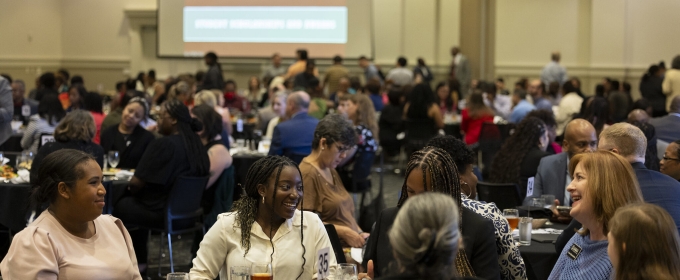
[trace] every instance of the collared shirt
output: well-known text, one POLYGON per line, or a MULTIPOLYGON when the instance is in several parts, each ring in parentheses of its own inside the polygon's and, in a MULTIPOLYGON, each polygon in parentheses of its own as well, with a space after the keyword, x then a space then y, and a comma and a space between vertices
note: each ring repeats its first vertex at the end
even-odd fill
POLYGON ((330 279, 334 279, 333 275, 337 263, 333 249, 323 224, 317 215, 307 211, 303 212, 296 210, 294 217, 285 221, 279 228, 271 239, 264 233, 262 228, 257 222, 253 222, 250 232, 250 248, 247 253, 241 244, 241 228, 236 222, 236 212, 228 212, 219 215, 217 221, 205 235, 193 263, 193 267, 190 272, 191 279, 215 279, 219 273, 221 279, 229 279, 229 268, 233 266, 249 266, 254 263, 271 261, 273 273, 276 279, 296 279, 301 271, 303 263, 303 251, 305 256, 304 272, 299 279, 316 279, 316 270, 318 266, 317 251, 326 247, 330 249, 328 261, 331 273, 330 279), (300 226, 304 234, 304 240, 301 240, 300 226))
POLYGON ((494 99, 492 104, 486 97, 487 93, 483 93, 484 97, 484 103, 493 110, 496 116, 499 116, 507 120, 509 118, 512 111, 512 104, 511 97, 506 95, 501 95, 497 94, 494 99))
POLYGON ((526 100, 521 100, 513 109, 509 121, 513 123, 518 123, 531 111, 535 110, 537 108, 526 100))
POLYGON ((568 80, 566 69, 558 63, 554 61, 551 61, 544 67, 541 73, 541 80, 546 86, 555 81, 559 82, 561 85, 568 80))

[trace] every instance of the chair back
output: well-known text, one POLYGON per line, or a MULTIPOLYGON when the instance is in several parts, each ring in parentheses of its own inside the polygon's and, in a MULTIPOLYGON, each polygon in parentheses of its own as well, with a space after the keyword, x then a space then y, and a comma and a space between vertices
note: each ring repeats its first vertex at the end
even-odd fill
POLYGON ((176 180, 170 192, 166 209, 166 219, 165 224, 168 234, 181 233, 187 231, 192 231, 196 228, 196 224, 203 215, 203 210, 201 206, 201 200, 209 179, 209 177, 193 177, 179 176, 176 180))
POLYGON ((346 191, 355 193, 367 191, 371 186, 371 182, 369 177, 375 157, 375 152, 370 152, 357 150, 352 165, 347 167, 347 169, 343 168, 339 173, 346 191))
POLYGON ((338 235, 334 225, 332 224, 324 224, 327 233, 335 254, 337 263, 346 263, 346 260, 341 242, 338 235))
POLYGON ((510 133, 515 126, 512 124, 495 124, 490 122, 482 123, 482 126, 478 142, 481 155, 482 171, 483 176, 488 178, 490 169, 493 159, 500 149, 503 143, 510 135, 510 133))
POLYGON ((477 187, 478 196, 480 201, 491 202, 495 203, 498 208, 502 210, 505 209, 510 209, 522 205, 522 202, 517 184, 513 183, 498 183, 478 182, 477 187))

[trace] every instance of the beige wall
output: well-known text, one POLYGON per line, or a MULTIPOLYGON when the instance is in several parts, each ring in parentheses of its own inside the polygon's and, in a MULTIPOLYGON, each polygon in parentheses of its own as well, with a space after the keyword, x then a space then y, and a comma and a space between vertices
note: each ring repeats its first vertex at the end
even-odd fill
MULTIPOLYGON (((504 77, 510 87, 518 77, 537 77, 552 51, 560 50, 569 74, 582 78, 585 93, 592 93, 595 83, 608 76, 631 82, 636 95, 638 79, 649 64, 664 60, 669 64, 673 56, 679 53, 680 37, 674 35, 680 20, 674 13, 680 9, 680 2, 672 0, 657 0, 651 3, 632 0, 578 0, 556 1, 524 0, 505 1, 487 0, 372 0, 372 15, 374 35, 373 41, 375 61, 386 71, 393 66, 397 56, 407 56, 411 65, 421 56, 433 67, 438 79, 442 79, 450 61, 449 48, 456 45, 474 56, 475 75, 483 78, 504 77), (486 73, 480 73, 480 62, 485 62, 486 73), (485 39, 486 50, 480 48, 485 39)), ((199 59, 156 58, 156 0, 91 1, 87 0, 42 0, 24 1, 0 0, 0 35, 6 38, 0 46, 0 71, 25 80, 30 84, 39 73, 65 67, 73 74, 82 74, 91 89, 101 85, 106 90, 112 90, 115 82, 140 71, 155 68, 160 78, 185 72, 194 72, 205 67, 199 59)), ((244 85, 249 75, 258 75, 269 62, 265 59, 233 59, 223 59, 225 75, 244 85)), ((355 74, 361 73, 355 61, 345 61, 355 74)), ((321 70, 328 66, 329 61, 319 61, 321 70)))
POLYGON ((562 54, 562 64, 567 67, 569 75, 581 78, 584 92, 592 95, 595 85, 605 77, 611 77, 631 83, 634 97, 639 97, 638 86, 640 77, 649 65, 664 59, 668 66, 672 58, 679 53, 680 40, 674 28, 680 25, 680 19, 673 14, 680 9, 680 2, 668 0, 656 1, 606 0, 541 1, 535 0, 496 1, 496 42, 495 61, 496 75, 506 78, 506 83, 510 88, 519 77, 538 77, 543 66, 548 62, 551 51, 559 50, 562 54))

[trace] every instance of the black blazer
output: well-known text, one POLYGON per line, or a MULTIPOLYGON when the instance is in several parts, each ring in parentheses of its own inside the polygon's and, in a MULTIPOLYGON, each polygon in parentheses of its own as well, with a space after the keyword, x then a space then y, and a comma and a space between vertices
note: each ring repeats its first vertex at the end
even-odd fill
MULTIPOLYGON (((463 226, 463 239, 466 254, 477 277, 485 279, 500 279, 500 268, 498 264, 498 256, 495 242, 494 227, 492 222, 466 208, 462 208, 463 226)), ((365 269, 369 260, 373 260, 375 277, 385 276, 390 272, 389 265, 393 262, 392 267, 396 268, 396 262, 394 258, 388 236, 388 231, 391 227, 396 217, 399 208, 393 207, 385 209, 381 212, 376 222, 369 238, 366 246, 362 264, 365 269)))
POLYGON ((132 133, 126 141, 123 140, 123 136, 118 129, 118 125, 113 125, 101 132, 101 145, 105 153, 107 153, 112 150, 116 150, 120 152, 120 161, 116 168, 129 169, 136 169, 139 162, 147 147, 155 138, 153 134, 139 125, 136 126, 132 133), (126 146, 122 147, 120 146, 121 142, 125 142, 126 146))

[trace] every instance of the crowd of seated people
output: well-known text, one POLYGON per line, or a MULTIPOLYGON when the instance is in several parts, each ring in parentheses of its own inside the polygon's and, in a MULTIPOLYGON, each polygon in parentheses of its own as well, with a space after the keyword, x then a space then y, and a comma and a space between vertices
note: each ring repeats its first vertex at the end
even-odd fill
MULTIPOLYGON (((549 279, 621 279, 621 273, 638 273, 643 278, 674 279, 678 274, 677 246, 680 203, 680 97, 677 93, 680 55, 669 70, 652 64, 641 80, 642 99, 633 102, 630 83, 605 77, 591 95, 583 93, 579 79, 566 76, 556 54, 539 79, 521 79, 510 93, 502 81, 465 80, 466 58, 456 49, 450 74, 442 81, 421 58, 412 70, 403 56, 387 74, 365 57, 358 59, 362 78, 353 75, 337 55, 326 71, 302 48, 291 67, 283 67, 279 53, 261 75, 249 76, 245 90, 238 90, 235 80, 225 79, 216 53, 205 54, 206 71, 158 80, 154 70, 139 73, 137 78, 117 83, 116 93, 109 97, 87 90, 84 79, 65 70, 42 74, 28 95, 24 81, 0 78, 0 115, 25 124, 21 148, 36 155, 31 167, 35 210, 43 210, 27 228, 18 234, 0 268, 9 279, 33 278, 37 275, 81 275, 90 269, 98 271, 110 266, 117 276, 138 279, 148 273, 148 231, 123 225, 161 226, 171 187, 180 176, 207 177, 202 203, 206 235, 196 233, 192 253, 191 279, 211 279, 227 273, 229 267, 267 258, 280 278, 309 279, 316 277, 316 250, 332 246, 323 225, 335 227, 342 247, 367 247, 360 269, 370 279, 423 279, 431 276, 452 279, 527 279, 529 270, 512 238, 508 223, 492 201, 478 201, 476 167, 486 168, 491 183, 516 183, 524 206, 546 194, 556 198, 548 204, 572 207, 569 215, 552 207, 551 221, 570 224, 555 244, 559 258, 549 279), (376 214, 374 226, 367 226, 356 216, 355 185, 343 177, 359 165, 381 151, 388 157, 408 158, 398 203, 376 214), (234 197, 234 161, 230 152, 234 120, 256 126, 271 143, 268 155, 250 166, 243 186, 244 197, 234 197), (118 168, 135 170, 125 194, 112 201, 113 216, 94 215, 106 191, 101 187, 103 160, 110 151, 120 152, 118 168), (489 166, 477 166, 479 140, 484 124, 506 125, 512 128, 489 166), (98 263, 83 264, 71 259, 80 253, 99 260, 103 255, 65 239, 70 235, 85 239, 102 236, 89 246, 105 249, 115 245, 114 257, 98 263), (666 231, 649 232, 659 238, 644 242, 630 230, 644 226, 646 215, 658 217, 666 231), (579 259, 569 258, 565 253, 575 245, 582 249, 579 259), (438 136, 451 126, 453 120, 459 136, 438 136), (55 142, 41 143, 44 134, 53 134, 55 142), (649 262, 629 262, 641 256, 649 257, 649 262), (31 263, 30 256, 47 256, 31 263)), ((6 122, 0 122, 0 143, 5 141, 6 122)), ((334 270, 336 253, 329 261, 334 270)))

